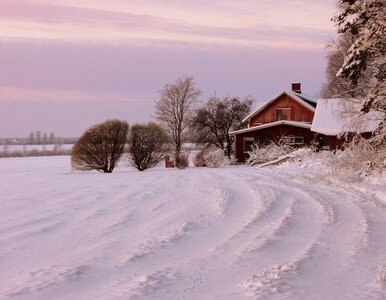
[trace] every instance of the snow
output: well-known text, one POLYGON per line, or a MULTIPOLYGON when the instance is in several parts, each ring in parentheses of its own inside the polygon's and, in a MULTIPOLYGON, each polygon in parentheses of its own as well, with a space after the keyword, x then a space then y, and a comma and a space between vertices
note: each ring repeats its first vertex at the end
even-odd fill
POLYGON ((0 299, 348 299, 385 299, 386 237, 386 198, 384 177, 370 178, 339 177, 328 169, 319 167, 322 161, 294 163, 271 168, 257 168, 242 166, 217 169, 205 168, 189 168, 182 170, 158 168, 140 173, 122 164, 113 174, 72 172, 70 168, 70 156, 56 157, 20 158, 0 159, 0 191, 0 299))
MULTIPOLYGON (((62 150, 71 150, 73 146, 73 144, 63 144, 59 146, 58 146, 54 144, 41 145, 43 144, 39 145, 6 145, 6 150, 9 152, 19 152, 35 150, 40 151, 52 151, 56 148, 54 147, 59 147, 61 151, 62 150)), ((0 150, 5 150, 4 149, 4 145, 2 145, 2 149, 0 147, 0 150)))
POLYGON ((349 115, 348 111, 359 111, 359 106, 352 103, 345 102, 341 99, 320 99, 318 102, 311 128, 312 131, 327 135, 338 135, 345 132, 370 132, 374 130, 378 127, 379 121, 374 113, 369 113, 360 117, 355 117, 358 115, 349 115))

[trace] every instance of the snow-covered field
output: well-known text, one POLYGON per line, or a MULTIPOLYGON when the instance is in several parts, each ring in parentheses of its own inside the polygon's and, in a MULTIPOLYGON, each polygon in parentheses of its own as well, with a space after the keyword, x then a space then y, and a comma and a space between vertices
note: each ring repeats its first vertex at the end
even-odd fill
POLYGON ((315 165, 309 168, 289 166, 260 169, 240 166, 219 169, 189 168, 185 170, 157 169, 141 172, 123 166, 111 174, 71 172, 69 157, 0 158, 0 299, 386 299, 386 191, 384 178, 374 181, 361 181, 353 177, 339 178, 315 165))
POLYGON ((52 144, 48 144, 46 145, 3 145, 0 149, 1 152, 7 152, 12 153, 16 152, 21 153, 28 151, 36 150, 37 151, 52 151, 56 148, 58 148, 61 150, 71 150, 73 146, 73 144, 61 144, 60 146, 52 144))

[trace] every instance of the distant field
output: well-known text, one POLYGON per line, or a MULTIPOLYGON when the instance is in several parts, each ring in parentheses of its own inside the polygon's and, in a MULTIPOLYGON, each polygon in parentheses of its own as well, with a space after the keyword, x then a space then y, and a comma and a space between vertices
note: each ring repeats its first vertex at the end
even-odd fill
POLYGON ((2 145, 0 148, 0 156, 4 157, 11 156, 36 156, 50 154, 54 154, 54 152, 62 155, 69 154, 74 144, 63 144, 61 145, 49 144, 46 145, 2 145))

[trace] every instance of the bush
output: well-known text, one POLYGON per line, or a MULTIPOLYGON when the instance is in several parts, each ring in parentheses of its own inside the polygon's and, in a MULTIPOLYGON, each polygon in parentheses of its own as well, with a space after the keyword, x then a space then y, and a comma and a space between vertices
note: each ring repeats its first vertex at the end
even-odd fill
POLYGON ((178 156, 176 158, 176 164, 175 162, 176 167, 180 169, 184 169, 188 167, 189 165, 189 154, 187 153, 180 152, 178 156))
POLYGON ((231 162, 225 154, 223 150, 215 148, 207 148, 197 153, 194 159, 194 163, 196 167, 209 167, 214 168, 223 167, 231 164, 231 162))
POLYGON ((106 173, 111 173, 124 152, 124 148, 127 141, 127 138, 129 126, 126 122, 117 120, 108 120, 103 123, 93 126, 84 132, 74 145, 71 154, 71 164, 73 168, 80 170, 95 170, 106 173))
POLYGON ((259 145, 255 144, 253 150, 254 151, 249 152, 249 157, 246 163, 253 166, 253 165, 262 164, 271 161, 275 160, 282 156, 287 155, 294 150, 287 142, 285 138, 282 138, 276 143, 272 141, 267 145, 259 145))
POLYGON ((198 152, 195 156, 193 160, 194 166, 197 167, 206 167, 206 165, 203 153, 205 151, 203 150, 202 150, 198 152))
POLYGON ((165 155, 165 146, 168 141, 167 137, 163 130, 157 125, 153 123, 149 123, 146 125, 136 125, 132 126, 129 138, 129 161, 131 165, 140 171, 153 167, 159 163, 163 159, 165 155))
POLYGON ((361 138, 348 145, 346 149, 337 153, 336 168, 339 169, 349 171, 358 174, 362 175, 366 175, 374 173, 379 173, 385 171, 386 167, 386 144, 376 145, 372 144, 370 140, 361 138))

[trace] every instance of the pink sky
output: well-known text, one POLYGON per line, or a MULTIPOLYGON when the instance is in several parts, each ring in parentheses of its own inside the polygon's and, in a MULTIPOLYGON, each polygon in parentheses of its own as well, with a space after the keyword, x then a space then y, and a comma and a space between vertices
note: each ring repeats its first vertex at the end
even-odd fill
POLYGON ((302 81, 304 92, 310 95, 317 94, 324 80, 325 56, 325 46, 336 34, 331 20, 335 10, 335 0, 297 0, 287 1, 253 0, 197 1, 109 0, 77 1, 72 0, 0 0, 0 137, 27 137, 30 131, 54 132, 58 136, 78 136, 89 126, 109 118, 126 119, 130 124, 152 120, 154 103, 162 86, 173 81, 183 75, 192 75, 203 92, 202 101, 215 92, 219 95, 252 96, 261 102, 269 99, 283 89, 288 89, 292 81, 302 81))

